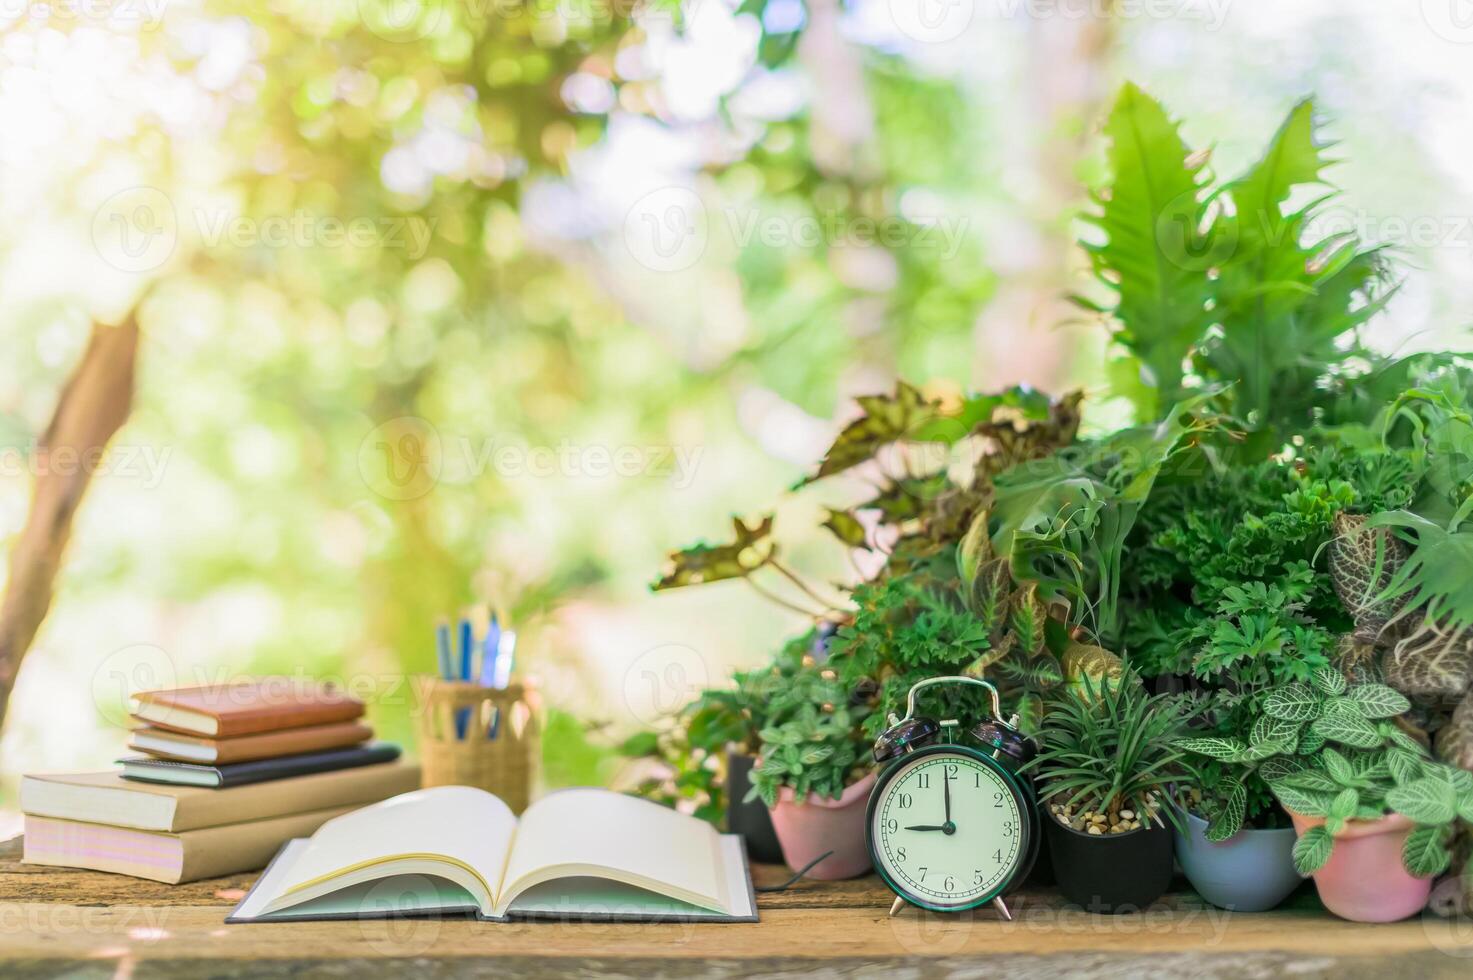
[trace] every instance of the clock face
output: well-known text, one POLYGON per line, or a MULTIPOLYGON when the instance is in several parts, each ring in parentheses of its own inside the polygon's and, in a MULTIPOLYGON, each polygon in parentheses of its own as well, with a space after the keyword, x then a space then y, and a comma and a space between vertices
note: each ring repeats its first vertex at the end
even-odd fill
POLYGON ((976 757, 946 748, 915 753, 888 776, 870 804, 870 830, 874 857, 883 874, 896 889, 918 904, 935 909, 962 909, 986 902, 1004 889, 1024 859, 1027 845, 1024 813, 1018 793, 1004 774, 976 757))

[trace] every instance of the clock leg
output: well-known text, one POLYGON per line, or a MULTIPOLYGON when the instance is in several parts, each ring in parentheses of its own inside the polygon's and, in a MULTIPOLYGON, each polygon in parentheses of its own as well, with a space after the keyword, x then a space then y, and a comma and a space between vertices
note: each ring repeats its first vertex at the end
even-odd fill
POLYGON ((1006 921, 1012 921, 1012 916, 1008 908, 1001 897, 993 898, 992 904, 1006 921))
POLYGON ((890 909, 889 914, 890 917, 894 917, 902 910, 906 903, 904 899, 898 896, 897 895, 890 909))

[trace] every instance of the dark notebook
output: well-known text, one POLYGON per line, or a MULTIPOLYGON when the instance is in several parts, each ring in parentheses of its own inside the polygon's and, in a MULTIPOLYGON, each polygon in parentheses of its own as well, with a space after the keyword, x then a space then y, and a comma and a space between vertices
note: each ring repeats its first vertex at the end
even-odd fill
POLYGON ((140 781, 221 788, 351 768, 392 761, 400 756, 400 748, 394 745, 380 743, 371 745, 321 751, 216 766, 142 757, 121 759, 124 778, 140 781))

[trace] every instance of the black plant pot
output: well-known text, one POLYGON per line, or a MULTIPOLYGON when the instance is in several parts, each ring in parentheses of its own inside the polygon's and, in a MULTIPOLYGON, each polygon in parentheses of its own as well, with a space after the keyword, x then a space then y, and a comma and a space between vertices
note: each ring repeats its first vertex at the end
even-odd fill
POLYGON ((1071 901, 1092 912, 1114 914, 1138 911, 1150 905, 1166 891, 1171 881, 1173 866, 1173 835, 1169 827, 1152 826, 1148 829, 1118 835, 1081 833, 1061 824, 1045 810, 1043 816, 1053 866, 1060 890, 1071 901))
POLYGON ((781 864, 784 860, 768 809, 760 799, 744 802, 751 785, 750 773, 757 760, 754 756, 729 751, 727 758, 727 820, 729 832, 741 835, 745 840, 749 859, 756 862, 781 864))

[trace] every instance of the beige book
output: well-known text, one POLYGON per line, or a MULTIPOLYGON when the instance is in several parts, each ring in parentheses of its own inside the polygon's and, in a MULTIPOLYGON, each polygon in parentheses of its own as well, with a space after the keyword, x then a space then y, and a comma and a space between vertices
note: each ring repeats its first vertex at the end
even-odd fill
POLYGON ((555 792, 534 803, 518 818, 500 799, 482 790, 463 786, 439 786, 400 796, 327 821, 310 839, 289 841, 227 921, 237 922, 324 918, 356 918, 471 910, 482 918, 653 919, 756 921, 756 910, 741 838, 720 834, 707 823, 642 799, 586 787, 555 792))
POLYGON ((25 819, 22 863, 77 868, 121 874, 174 884, 263 868, 286 840, 316 831, 326 821, 350 811, 342 807, 194 830, 176 834, 160 833, 28 815, 25 819))
POLYGON ((28 815, 104 824, 141 830, 174 833, 337 807, 362 806, 413 790, 420 785, 419 767, 394 762, 223 788, 210 788, 124 780, 116 771, 86 773, 26 775, 22 780, 20 799, 22 811, 28 815))

